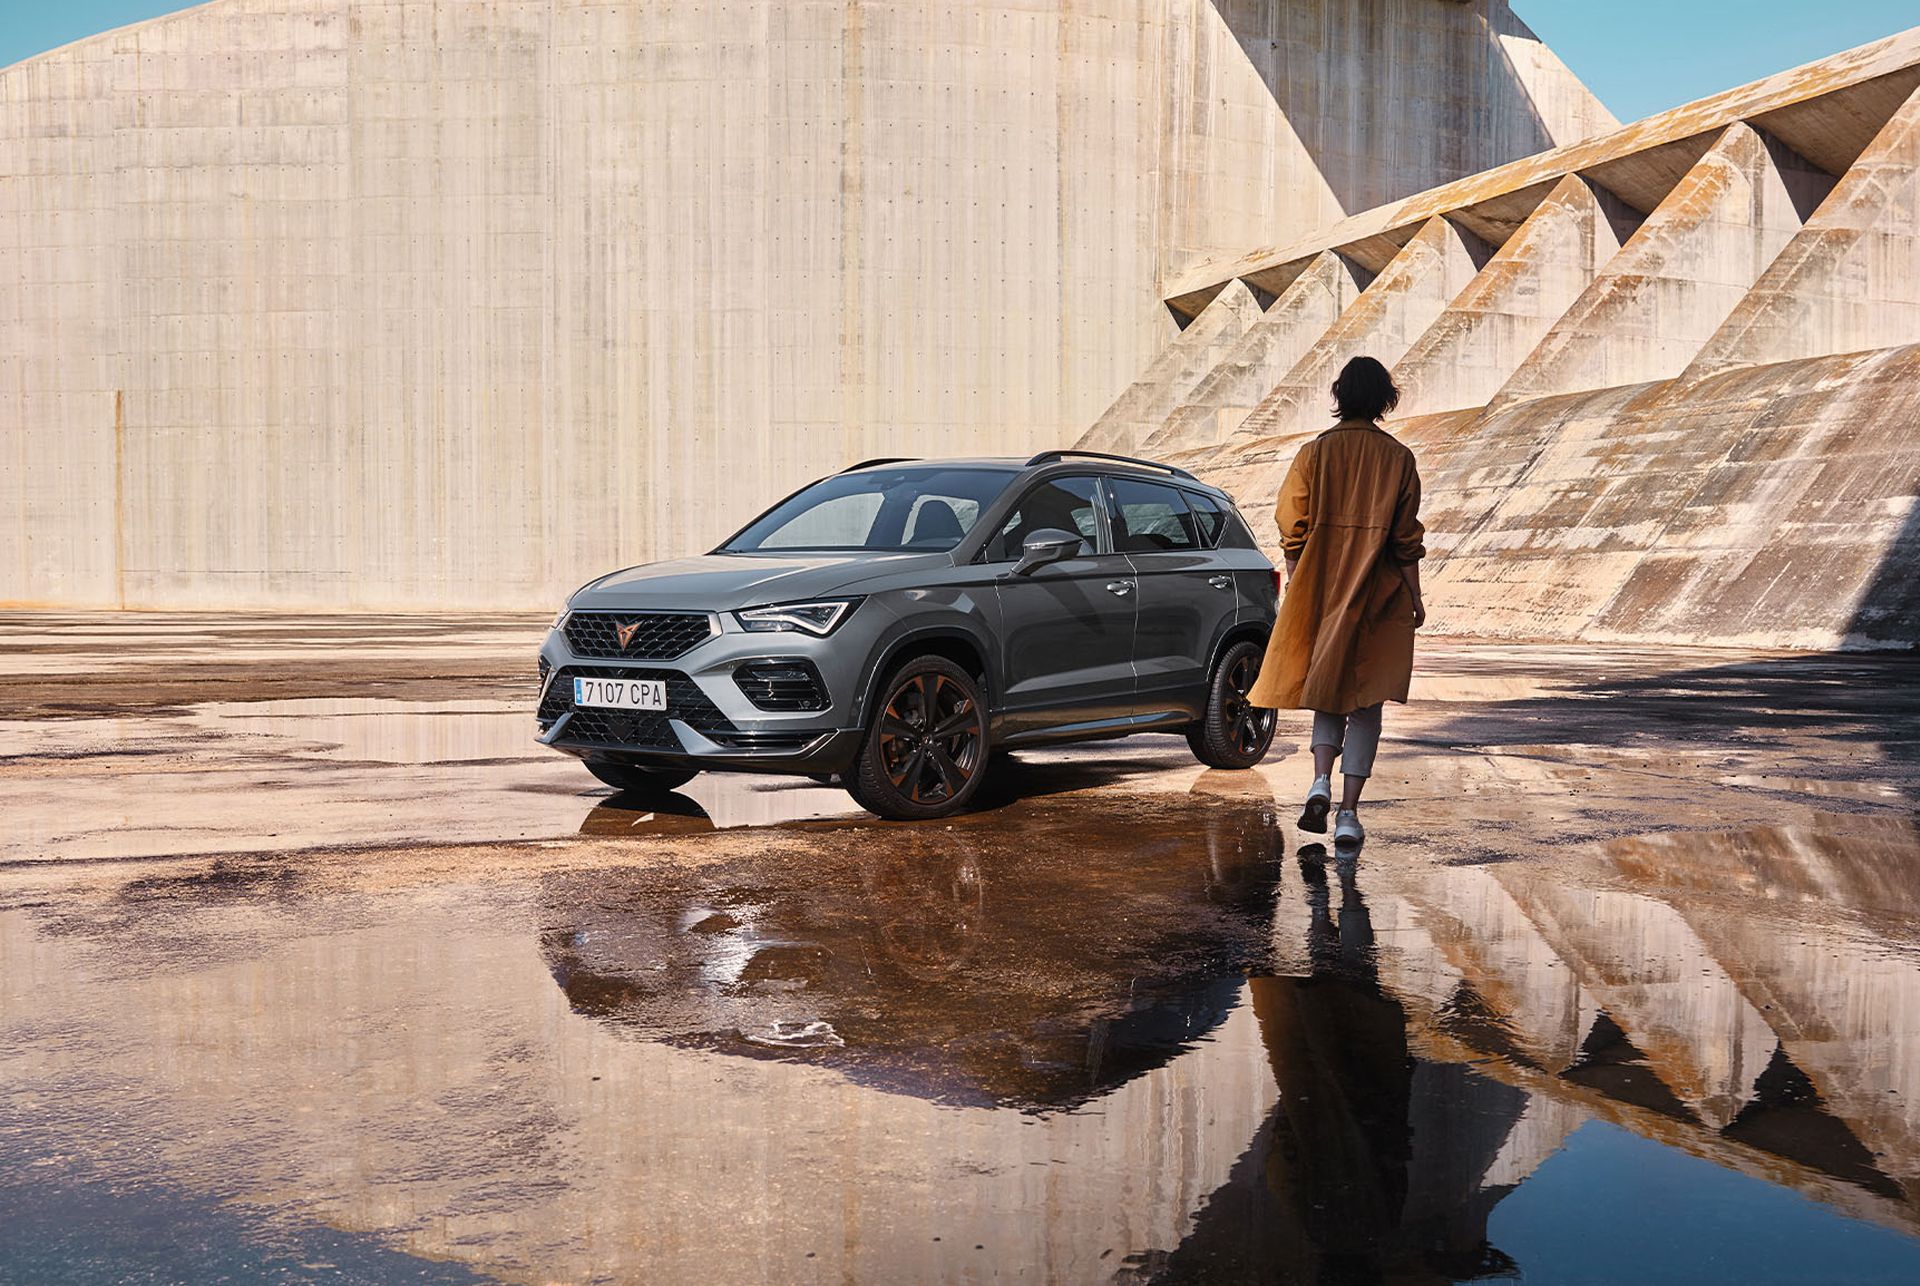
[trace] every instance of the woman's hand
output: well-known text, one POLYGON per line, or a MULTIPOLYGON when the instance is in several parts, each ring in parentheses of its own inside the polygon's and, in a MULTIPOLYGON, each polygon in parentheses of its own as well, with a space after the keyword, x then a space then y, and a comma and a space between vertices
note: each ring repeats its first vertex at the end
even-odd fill
POLYGON ((1418 561, 1400 564, 1399 570, 1411 597, 1414 614, 1414 627, 1416 631, 1423 627, 1427 618, 1423 595, 1418 561))

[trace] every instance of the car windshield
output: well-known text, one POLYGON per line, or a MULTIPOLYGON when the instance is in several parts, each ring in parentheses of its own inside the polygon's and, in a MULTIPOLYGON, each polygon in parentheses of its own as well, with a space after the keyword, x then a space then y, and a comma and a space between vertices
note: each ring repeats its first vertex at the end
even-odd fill
POLYGON ((815 483, 767 512, 722 547, 722 552, 942 552, 952 550, 974 526, 982 512, 1017 475, 1011 470, 923 467, 866 470, 838 475, 815 483))

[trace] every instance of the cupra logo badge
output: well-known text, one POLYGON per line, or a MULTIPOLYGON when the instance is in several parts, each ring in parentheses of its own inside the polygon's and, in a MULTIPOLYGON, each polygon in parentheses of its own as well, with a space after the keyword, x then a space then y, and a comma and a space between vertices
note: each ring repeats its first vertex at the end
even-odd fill
POLYGON ((622 650, 627 648, 644 622, 637 620, 626 624, 616 624, 615 630, 619 645, 622 650))

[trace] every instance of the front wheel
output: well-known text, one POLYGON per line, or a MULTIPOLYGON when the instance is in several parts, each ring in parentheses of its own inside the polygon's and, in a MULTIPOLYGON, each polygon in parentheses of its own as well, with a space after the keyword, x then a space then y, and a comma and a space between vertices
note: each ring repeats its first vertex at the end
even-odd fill
POLYGON ((973 798, 985 776, 989 748, 986 711, 978 682, 961 667, 941 656, 922 656, 909 661, 886 680, 856 761, 846 778, 847 791, 860 806, 881 817, 894 820, 926 820, 946 816, 963 808, 973 798))
POLYGON ((1209 686, 1205 715, 1186 735, 1194 756, 1212 768, 1247 769, 1262 761, 1271 746, 1276 726, 1276 712, 1251 705, 1247 699, 1264 659, 1264 649, 1255 643, 1242 641, 1229 647, 1217 662, 1209 686))
POLYGON ((617 790, 642 794, 663 794, 689 782, 698 774, 695 770, 657 768, 649 768, 620 763, 587 761, 586 767, 599 780, 617 790))

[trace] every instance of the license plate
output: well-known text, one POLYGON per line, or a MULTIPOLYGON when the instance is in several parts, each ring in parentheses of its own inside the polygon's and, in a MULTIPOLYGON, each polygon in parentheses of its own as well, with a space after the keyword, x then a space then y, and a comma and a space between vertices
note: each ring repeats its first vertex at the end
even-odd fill
POLYGON ((575 706, 652 711, 666 711, 667 705, 665 681, 574 677, 574 702, 575 706))

